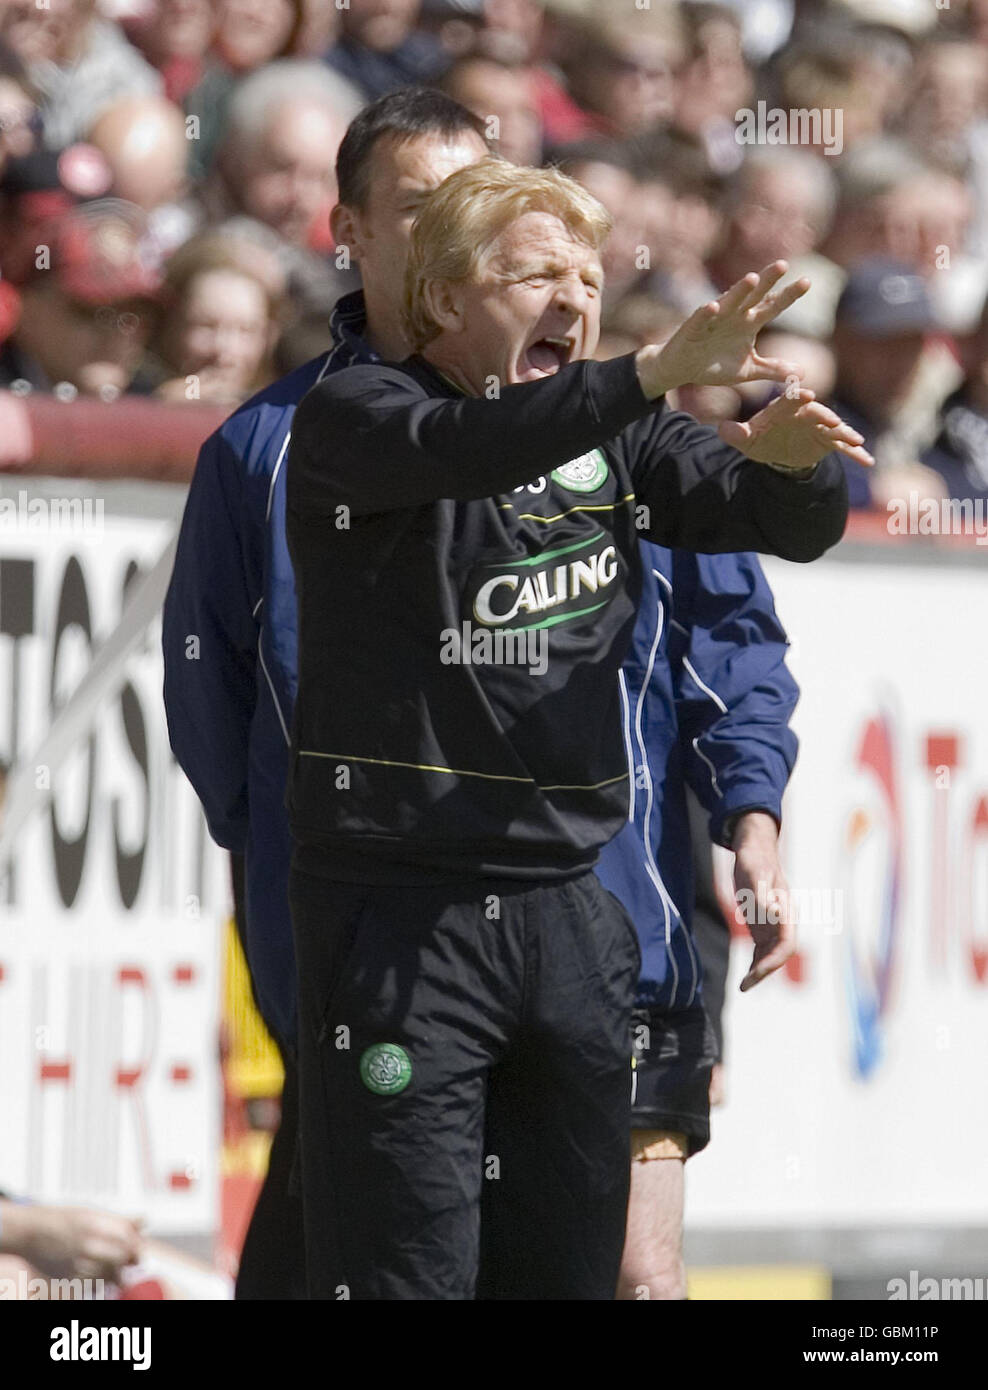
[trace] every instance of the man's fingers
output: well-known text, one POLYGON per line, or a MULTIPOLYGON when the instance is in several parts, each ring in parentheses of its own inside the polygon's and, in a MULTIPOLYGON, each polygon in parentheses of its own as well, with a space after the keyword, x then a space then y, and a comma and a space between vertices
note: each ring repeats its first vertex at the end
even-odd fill
POLYGON ((687 336, 694 337, 707 331, 714 325, 721 312, 719 301, 709 301, 698 308, 688 317, 678 331, 687 333, 687 336))
POLYGON ((820 424, 813 426, 815 434, 822 442, 841 443, 856 446, 863 444, 864 437, 850 426, 843 423, 835 426, 820 424))
POLYGON ((865 437, 845 421, 834 411, 819 401, 812 400, 799 410, 797 418, 808 423, 822 432, 830 432, 833 437, 852 444, 862 444, 865 437))
POLYGON ((788 263, 782 260, 778 260, 764 267, 759 273, 755 284, 743 302, 743 307, 745 311, 756 309, 773 288, 784 276, 788 271, 788 263))
MULTIPOLYGON (((790 431, 795 444, 798 425, 812 432, 822 454, 837 451, 865 467, 874 466, 874 459, 864 446, 863 436, 827 407, 816 401, 813 392, 807 388, 800 388, 791 394, 780 395, 755 415, 750 422, 725 421, 719 426, 718 433, 725 444, 744 452, 752 441, 775 431, 790 431)), ((783 456, 789 452, 784 433, 777 440, 783 456)), ((800 447, 805 447, 805 437, 800 447)))
POLYGON ((799 386, 776 397, 753 418, 764 417, 776 425, 788 417, 794 417, 801 413, 803 408, 816 402, 814 392, 807 387, 799 386))
POLYGON ((761 278, 756 272, 750 272, 719 296, 718 303, 720 312, 735 312, 746 306, 760 286, 761 278))
POLYGON ((739 450, 752 438, 752 431, 749 424, 735 421, 725 421, 718 426, 718 433, 723 442, 731 447, 739 450))
POLYGON ((765 380, 787 382, 794 378, 801 381, 805 370, 799 363, 776 358, 765 358, 752 351, 751 358, 752 368, 746 379, 751 380, 765 380))
POLYGON ((806 388, 799 388, 792 396, 782 395, 777 397, 754 416, 750 422, 724 421, 719 427, 720 438, 732 447, 739 448, 756 435, 788 423, 794 418, 801 407, 815 400, 813 392, 806 388))
POLYGON ((847 424, 834 410, 814 398, 808 404, 807 408, 799 411, 800 416, 816 424, 832 428, 847 424))
POLYGON ((841 442, 837 442, 833 446, 834 450, 866 467, 875 467, 875 458, 862 446, 855 446, 841 442))
POLYGON ((831 410, 815 402, 807 409, 801 409, 796 417, 810 423, 814 428, 821 443, 828 445, 829 449, 841 453, 867 467, 874 466, 875 459, 864 446, 864 436, 845 422, 831 410))
POLYGON ((795 946, 791 943, 781 943, 773 951, 756 962, 757 951, 753 957, 752 964, 740 985, 740 991, 745 993, 780 968, 794 954, 795 946))
POLYGON ((751 307, 748 320, 756 331, 760 329, 777 317, 806 293, 810 287, 810 282, 805 276, 776 291, 766 295, 751 307))
POLYGON ((757 307, 775 284, 787 273, 788 265, 785 261, 776 261, 765 267, 759 272, 750 272, 721 295, 718 301, 721 313, 739 313, 757 307))
POLYGON ((803 406, 813 403, 815 399, 814 394, 809 388, 797 387, 791 393, 787 391, 777 396, 753 416, 750 422, 757 433, 791 423, 803 406))
POLYGON ((781 967, 794 953, 796 948, 794 936, 790 930, 776 941, 772 948, 763 954, 765 947, 756 947, 749 970, 740 985, 740 991, 745 992, 781 967))
MULTIPOLYGON (((864 436, 846 422, 834 411, 817 401, 812 401, 809 405, 798 412, 798 418, 807 420, 817 429, 821 437, 829 439, 834 445, 845 444, 858 447, 864 443, 864 436)), ((872 456, 865 451, 869 460, 872 456)))
POLYGON ((756 897, 759 926, 750 927, 756 942, 751 965, 740 986, 742 991, 746 991, 777 970, 793 955, 796 947, 796 928, 787 884, 778 881, 773 885, 760 877, 756 884, 756 897))

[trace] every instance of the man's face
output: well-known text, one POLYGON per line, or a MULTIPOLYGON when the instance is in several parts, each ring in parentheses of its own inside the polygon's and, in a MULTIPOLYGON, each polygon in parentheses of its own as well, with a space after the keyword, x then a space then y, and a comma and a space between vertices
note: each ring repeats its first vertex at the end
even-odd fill
POLYGON ((296 244, 305 244, 314 222, 333 194, 333 175, 336 153, 345 131, 345 123, 323 107, 300 101, 287 103, 273 111, 266 129, 246 155, 246 169, 242 184, 244 210, 296 244))
MULTIPOLYGON (((550 377, 569 362, 592 357, 598 343, 603 272, 597 251, 575 238, 556 215, 529 211, 498 235, 483 261, 475 280, 447 286, 448 306, 441 315, 444 332, 427 351, 438 362, 455 362, 459 378, 479 394, 490 376, 507 385, 550 377)), ((447 305, 440 287, 436 307, 447 305)))
POLYGON ((403 299, 405 270, 412 227, 426 197, 456 170, 478 162, 488 154, 484 141, 472 131, 454 137, 424 136, 400 142, 392 138, 379 139, 370 156, 369 185, 366 208, 338 208, 334 211, 333 228, 337 243, 349 245, 352 259, 359 265, 365 286, 373 286, 374 297, 397 308, 403 299))

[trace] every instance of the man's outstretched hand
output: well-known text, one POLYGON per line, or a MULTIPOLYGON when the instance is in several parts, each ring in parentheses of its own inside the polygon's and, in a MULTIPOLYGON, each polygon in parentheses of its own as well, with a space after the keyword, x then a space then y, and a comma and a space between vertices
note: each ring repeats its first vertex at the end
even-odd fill
POLYGON ((745 423, 730 421, 721 424, 718 431, 722 440, 755 461, 797 471, 810 468, 830 452, 837 451, 866 466, 874 465, 874 459, 863 446, 863 436, 846 423, 832 410, 816 400, 812 391, 800 387, 777 398, 745 423))
POLYGON ((788 271, 788 263, 777 260, 759 273, 751 272, 720 296, 697 309, 662 346, 649 346, 640 350, 637 361, 638 375, 645 395, 652 400, 681 385, 733 385, 757 380, 782 381, 802 379, 803 370, 798 363, 760 356, 755 349, 755 340, 763 328, 808 291, 811 282, 804 277, 777 291, 773 288, 788 271))

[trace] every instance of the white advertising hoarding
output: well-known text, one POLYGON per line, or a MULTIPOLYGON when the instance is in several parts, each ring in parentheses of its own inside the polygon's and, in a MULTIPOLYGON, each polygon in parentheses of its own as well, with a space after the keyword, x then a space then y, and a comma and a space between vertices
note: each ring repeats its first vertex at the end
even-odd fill
POLYGON ((890 547, 887 558, 825 560, 808 567, 766 561, 779 613, 793 644, 790 665, 803 691, 793 724, 801 740, 798 764, 784 806, 783 860, 801 917, 800 954, 793 966, 743 996, 737 992, 751 946, 735 940, 726 1012, 727 1104, 713 1115, 711 1147, 689 1165, 688 1214, 692 1227, 950 1223, 988 1225, 988 714, 988 554, 974 547, 964 563, 917 563, 890 547))
MULTIPOLYGON (((160 624, 153 622, 91 730, 60 763, 32 767, 40 803, 18 836, 7 875, 0 885, 0 1189, 40 1199, 89 1203, 143 1217, 154 1233, 208 1233, 218 1226, 221 1099, 218 1052, 220 925, 228 909, 229 874, 225 858, 208 839, 197 800, 170 755, 161 700, 160 624)), ((174 531, 174 520, 98 514, 59 515, 48 506, 0 528, 0 758, 7 767, 30 758, 89 665, 94 649, 118 626, 127 588, 153 565, 174 531)))

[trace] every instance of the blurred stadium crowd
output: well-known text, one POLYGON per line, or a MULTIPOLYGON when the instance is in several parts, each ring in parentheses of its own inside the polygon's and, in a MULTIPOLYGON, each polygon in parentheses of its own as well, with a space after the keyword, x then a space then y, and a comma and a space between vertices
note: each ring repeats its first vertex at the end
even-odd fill
MULTIPOLYGON (((731 4, 639 0, 46 0, 0 0, 0 387, 116 398, 123 392, 232 405, 325 348, 331 306, 359 280, 329 232, 336 150, 348 123, 365 102, 410 83, 437 84, 486 120, 495 148, 515 163, 557 162, 587 186, 613 214, 601 356, 663 340, 699 304, 746 272, 783 256, 814 288, 774 326, 764 352, 803 361, 809 385, 863 433, 880 466, 870 474, 848 469, 854 506, 883 505, 892 496, 988 496, 988 0, 732 0, 731 4), (830 127, 785 118, 762 143, 743 143, 737 114, 766 110, 832 113, 830 127)), ((758 389, 681 392, 678 404, 705 420, 748 417, 766 401, 758 389)))

